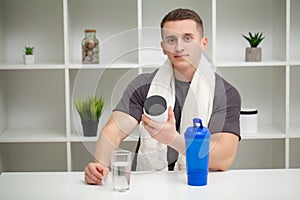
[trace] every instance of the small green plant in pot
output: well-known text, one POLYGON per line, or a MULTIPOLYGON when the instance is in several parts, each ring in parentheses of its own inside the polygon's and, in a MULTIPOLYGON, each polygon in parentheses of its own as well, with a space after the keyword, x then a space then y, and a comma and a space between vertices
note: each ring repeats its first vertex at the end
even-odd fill
POLYGON ((263 37, 263 33, 257 33, 253 34, 250 32, 249 31, 249 36, 242 35, 248 42, 250 46, 251 47, 247 47, 245 53, 245 61, 248 62, 254 62, 261 61, 262 59, 262 49, 259 47, 258 46, 263 40, 266 37, 263 37))
POLYGON ((28 65, 33 64, 34 64, 35 60, 34 51, 34 47, 28 46, 23 47, 25 48, 24 51, 23 60, 24 64, 28 65))
POLYGON ((95 136, 97 135, 99 119, 102 113, 102 110, 104 105, 104 101, 102 97, 98 96, 93 96, 91 97, 86 98, 83 100, 77 99, 75 103, 76 109, 78 112, 80 116, 83 129, 84 136, 95 136))

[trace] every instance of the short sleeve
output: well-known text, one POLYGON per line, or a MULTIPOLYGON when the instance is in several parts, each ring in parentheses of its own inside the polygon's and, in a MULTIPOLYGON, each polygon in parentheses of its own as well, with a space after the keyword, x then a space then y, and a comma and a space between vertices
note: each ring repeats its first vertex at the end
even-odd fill
POLYGON ((241 98, 239 93, 237 89, 221 77, 218 75, 216 75, 216 84, 214 102, 213 108, 213 112, 208 127, 211 133, 228 132, 237 135, 241 140, 240 131, 240 122, 239 120, 240 116, 241 102, 241 98))
POLYGON ((132 81, 129 84, 123 93, 122 97, 113 111, 119 111, 124 112, 130 115, 136 119, 139 123, 141 121, 141 117, 143 112, 143 108, 144 102, 147 97, 147 94, 150 87, 151 82, 156 72, 155 70, 155 72, 147 74, 141 74, 138 76, 132 81))

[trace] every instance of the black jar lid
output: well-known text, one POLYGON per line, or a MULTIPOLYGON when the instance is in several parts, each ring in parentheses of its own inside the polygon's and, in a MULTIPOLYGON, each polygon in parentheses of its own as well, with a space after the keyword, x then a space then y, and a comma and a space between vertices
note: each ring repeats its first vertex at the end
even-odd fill
POLYGON ((258 110, 256 109, 242 108, 240 112, 241 115, 251 115, 258 114, 258 110))

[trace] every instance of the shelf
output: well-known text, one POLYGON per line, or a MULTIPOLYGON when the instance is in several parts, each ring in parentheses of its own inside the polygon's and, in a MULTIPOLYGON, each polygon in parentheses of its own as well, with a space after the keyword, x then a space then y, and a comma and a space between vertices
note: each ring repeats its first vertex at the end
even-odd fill
POLYGON ((84 30, 93 28, 97 31, 96 36, 100 43, 100 63, 121 63, 126 62, 133 63, 138 61, 138 55, 137 51, 138 47, 138 31, 137 4, 136 0, 129 0, 125 1, 113 0, 107 1, 101 0, 97 1, 91 0, 80 1, 76 0, 68 0, 68 31, 69 43, 68 50, 70 63, 80 63, 81 59, 81 42, 84 37, 84 30))
POLYGON ((298 60, 291 60, 289 63, 289 65, 298 66, 300 66, 300 59, 296 59, 298 60))
POLYGON ((257 32, 263 32, 265 37, 265 38, 259 46, 262 48, 262 60, 269 58, 277 58, 284 61, 286 58, 286 13, 286 8, 285 1, 269 0, 262 1, 260 0, 254 0, 250 1, 246 0, 232 0, 222 1, 218 0, 216 3, 216 43, 215 56, 216 60, 227 59, 233 59, 238 57, 240 61, 244 60, 245 54, 245 48, 249 47, 249 43, 242 37, 242 34, 248 34, 248 32, 256 33, 257 32), (233 12, 233 8, 239 9, 233 12))
POLYGON ((1 63, 0 66, 0 70, 37 70, 50 69, 48 70, 55 69, 65 69, 65 65, 61 64, 50 63, 48 64, 36 64, 32 65, 16 64, 5 63, 1 63))
POLYGON ((3 7, 3 12, 1 12, 0 27, 3 31, 0 33, 1 37, 1 48, 0 53, 2 53, 0 62, 11 63, 21 63, 24 46, 34 46, 35 57, 36 63, 42 63, 46 62, 55 63, 64 63, 64 50, 63 17, 63 5, 62 0, 42 1, 28 0, 24 1, 16 0, 0 0, 3 7))
POLYGON ((64 75, 64 70, 57 69, 53 70, 46 69, 42 70, 35 69, 33 70, 0 70, 1 83, 0 86, 0 105, 1 111, 0 118, 2 119, 0 125, 0 130, 8 129, 17 129, 21 128, 26 130, 29 129, 54 129, 58 128, 65 129, 65 120, 66 116, 65 112, 64 75))
POLYGON ((29 142, 67 142, 65 130, 59 129, 7 129, 0 134, 0 143, 8 143, 29 142))
POLYGON ((137 68, 140 66, 136 63, 132 63, 114 64, 86 64, 76 63, 72 63, 70 64, 69 65, 69 69, 132 69, 137 68))
POLYGON ((246 68, 244 67, 239 68, 237 67, 233 69, 231 68, 222 67, 218 68, 218 73, 238 89, 241 97, 241 103, 243 108, 256 108, 258 111, 258 120, 259 124, 272 124, 272 126, 278 127, 282 130, 285 130, 285 98, 286 94, 285 88, 286 82, 285 78, 286 68, 285 66, 278 66, 274 67, 266 66, 254 66, 246 68))
POLYGON ((0 148, 0 153, 1 157, 0 162, 1 171, 5 172, 36 171, 47 171, 45 172, 54 171, 67 171, 67 164, 66 160, 67 155, 66 150, 66 144, 62 142, 46 142, 42 143, 38 142, 28 142, 26 143, 1 143, 0 148))
POLYGON ((236 157, 230 169, 269 169, 284 168, 285 164, 285 148, 286 148, 284 139, 265 139, 261 140, 240 140, 236 157))
POLYGON ((260 125, 258 128, 258 132, 256 133, 241 133, 242 140, 245 139, 245 140, 252 139, 284 139, 287 137, 285 133, 277 128, 273 126, 265 125, 260 125))
POLYGON ((220 59, 214 64, 218 67, 258 67, 262 66, 266 67, 271 66, 269 67, 278 66, 284 66, 288 63, 285 61, 269 59, 266 59, 261 62, 246 62, 240 59, 236 58, 231 58, 233 59, 220 59))
MULTIPOLYGON (((75 132, 72 133, 70 138, 68 138, 68 141, 73 142, 97 142, 98 136, 100 134, 96 134, 98 135, 94 137, 85 137, 84 138, 83 133, 73 133, 75 132)), ((133 134, 132 136, 128 136, 124 141, 138 141, 138 137, 137 137, 133 134)))

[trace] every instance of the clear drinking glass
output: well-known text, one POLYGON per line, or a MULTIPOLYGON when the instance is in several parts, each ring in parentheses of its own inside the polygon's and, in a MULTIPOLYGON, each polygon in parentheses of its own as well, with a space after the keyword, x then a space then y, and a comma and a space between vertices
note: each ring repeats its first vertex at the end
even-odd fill
POLYGON ((121 192, 124 191, 129 190, 130 183, 131 167, 131 153, 130 151, 122 150, 116 150, 112 152, 111 157, 111 166, 112 178, 113 190, 121 192))

